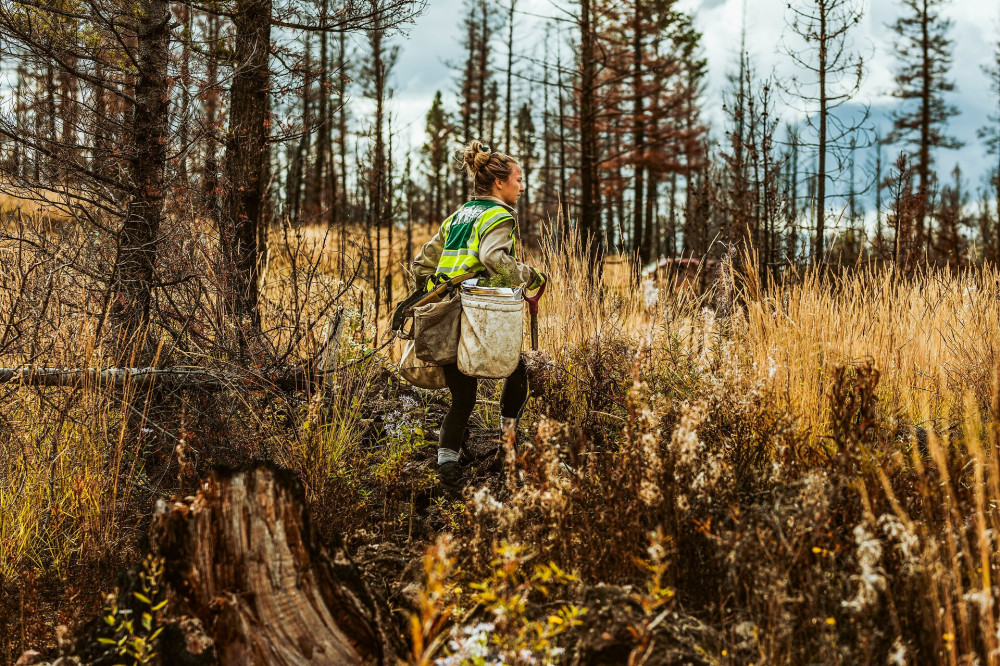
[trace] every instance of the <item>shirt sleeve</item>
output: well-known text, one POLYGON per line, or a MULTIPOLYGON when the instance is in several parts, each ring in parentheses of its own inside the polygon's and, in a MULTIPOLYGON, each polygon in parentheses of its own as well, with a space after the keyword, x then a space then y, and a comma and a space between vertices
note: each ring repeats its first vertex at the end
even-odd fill
POLYGON ((436 271, 444 246, 445 239, 441 231, 443 224, 428 242, 424 244, 421 250, 411 264, 411 270, 416 283, 413 287, 422 287, 426 282, 436 271))
POLYGON ((497 267, 502 266, 509 267, 509 272, 517 283, 525 283, 533 287, 538 278, 538 271, 516 260, 512 254, 514 242, 512 235, 514 227, 514 219, 498 224, 487 233, 480 241, 480 261, 491 276, 503 270, 497 267))

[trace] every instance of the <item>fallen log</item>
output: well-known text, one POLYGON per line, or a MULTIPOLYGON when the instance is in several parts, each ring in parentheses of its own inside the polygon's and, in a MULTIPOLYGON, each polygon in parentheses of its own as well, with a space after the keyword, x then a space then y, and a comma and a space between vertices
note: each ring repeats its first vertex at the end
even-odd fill
POLYGON ((312 664, 395 664, 401 651, 401 640, 393 630, 386 607, 369 590, 339 542, 329 551, 319 543, 307 517, 301 485, 293 474, 267 465, 236 472, 216 472, 203 484, 198 495, 183 502, 158 504, 150 534, 152 551, 162 558, 171 616, 179 614, 197 618, 213 644, 218 663, 269 666, 312 664))
POLYGON ((306 388, 309 384, 318 384, 337 369, 335 365, 339 353, 345 321, 343 306, 339 306, 328 322, 323 345, 315 368, 295 367, 265 373, 245 372, 236 373, 200 367, 61 368, 41 367, 0 368, 0 386, 10 383, 25 386, 54 387, 88 387, 121 390, 128 387, 146 391, 154 384, 164 388, 187 388, 213 392, 236 388, 254 390, 276 389, 290 391, 306 388))
POLYGON ((283 372, 264 375, 252 374, 237 374, 203 368, 187 367, 161 368, 150 367, 128 368, 61 368, 30 367, 26 368, 0 368, 0 385, 10 383, 28 386, 57 387, 70 387, 81 386, 122 390, 127 387, 145 390, 154 384, 167 388, 189 388, 212 392, 235 388, 248 389, 270 389, 293 390, 303 388, 311 382, 320 381, 322 373, 314 373, 305 368, 294 368, 283 372))

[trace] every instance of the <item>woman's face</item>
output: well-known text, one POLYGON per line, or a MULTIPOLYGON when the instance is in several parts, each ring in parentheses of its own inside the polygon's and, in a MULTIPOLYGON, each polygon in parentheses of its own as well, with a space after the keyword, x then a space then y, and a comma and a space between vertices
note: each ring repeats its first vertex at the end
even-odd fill
POLYGON ((525 190, 523 182, 522 170, 519 165, 515 163, 512 166, 511 172, 505 181, 496 180, 494 186, 494 195, 509 206, 515 207, 520 196, 525 190))

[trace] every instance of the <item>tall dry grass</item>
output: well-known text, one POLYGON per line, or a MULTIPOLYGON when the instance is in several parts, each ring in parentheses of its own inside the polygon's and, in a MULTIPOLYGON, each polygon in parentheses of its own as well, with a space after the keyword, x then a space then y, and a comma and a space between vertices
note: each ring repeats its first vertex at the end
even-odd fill
MULTIPOLYGON (((543 347, 561 355, 608 338, 626 338, 632 347, 654 355, 676 348, 684 349, 705 370, 726 363, 744 390, 764 394, 776 409, 787 411, 817 443, 830 436, 828 391, 836 368, 871 363, 881 372, 877 398, 905 424, 951 429, 961 422, 965 394, 971 393, 982 407, 988 405, 1000 347, 1000 289, 1000 271, 994 266, 971 267, 956 273, 947 269, 928 269, 904 280, 883 266, 869 265, 822 277, 812 270, 775 281, 761 277, 748 251, 740 270, 723 263, 721 274, 712 276, 710 292, 699 294, 689 287, 671 289, 671 285, 630 279, 631 269, 619 270, 597 282, 582 252, 567 252, 550 237, 543 247, 540 265, 550 277, 550 286, 540 305, 543 347)), ((570 237, 570 248, 579 240, 570 237)))
POLYGON ((746 300, 732 322, 732 337, 749 360, 749 379, 759 383, 782 406, 786 406, 817 438, 828 434, 828 411, 823 407, 834 367, 870 362, 881 371, 878 395, 885 407, 909 423, 937 429, 953 427, 962 421, 963 399, 970 393, 983 408, 989 404, 992 381, 998 363, 1000 296, 994 286, 1000 276, 993 265, 953 273, 946 269, 929 269, 911 279, 897 279, 886 269, 869 266, 821 282, 815 274, 807 274, 801 282, 774 285, 765 296, 746 300))
MULTIPOLYGON (((768 283, 750 261, 724 263, 707 295, 638 279, 630 262, 595 272, 577 238, 547 238, 532 261, 550 278, 539 317, 541 346, 546 355, 525 420, 533 433, 524 449, 510 454, 505 478, 461 504, 432 500, 446 516, 463 574, 481 581, 497 578, 488 565, 507 544, 524 561, 543 556, 583 582, 643 585, 649 568, 637 562, 655 560, 656 592, 637 605, 634 627, 649 655, 664 628, 655 618, 665 608, 698 615, 707 627, 697 638, 710 663, 962 663, 977 654, 982 663, 997 663, 996 556, 1000 478, 996 363, 999 275, 994 267, 925 272, 905 280, 875 265, 823 277, 811 272, 768 283), (651 532, 658 534, 655 559, 648 555, 651 532)), ((399 411, 403 396, 422 417, 441 398, 401 388, 388 369, 392 351, 382 350, 389 312, 376 323, 371 284, 339 273, 339 238, 324 228, 274 229, 263 292, 268 362, 302 363, 322 350, 328 318, 342 305, 348 321, 331 390, 292 396, 234 388, 220 395, 139 395, 136 389, 0 387, 0 587, 23 616, 26 580, 46 575, 59 579, 81 562, 110 560, 114 566, 137 558, 143 522, 154 498, 188 491, 206 464, 267 457, 299 471, 311 496, 345 503, 329 524, 387 538, 413 538, 414 506, 435 491, 429 473, 414 481, 402 471, 429 441, 432 426, 399 411)), ((101 367, 106 356, 93 319, 100 285, 56 262, 37 265, 12 234, 0 247, 7 299, 25 284, 24 302, 4 301, 32 327, 33 345, 0 346, 2 364, 101 367)), ((218 347, 229 333, 218 323, 213 277, 218 268, 210 230, 195 225, 168 229, 164 258, 205 279, 202 291, 179 284, 163 308, 198 331, 180 343, 165 334, 159 347, 163 364, 205 365, 252 374, 260 369, 231 367, 218 347)), ((59 230, 65 247, 86 247, 85 237, 59 230)), ((344 264, 363 275, 363 246, 344 264)), ((531 598, 530 581, 518 579, 516 600, 531 598)), ((382 261, 398 265, 406 249, 398 245, 382 261)), ((393 292, 409 289, 399 270, 393 292)))
MULTIPOLYGON (((641 561, 653 532, 665 553, 662 573, 675 619, 695 614, 695 631, 661 627, 629 600, 622 611, 638 638, 631 656, 637 661, 692 640, 698 647, 682 655, 709 663, 998 663, 995 529, 1000 528, 1000 437, 995 350, 997 297, 983 286, 996 284, 995 268, 974 268, 957 274, 929 271, 905 280, 874 266, 822 278, 812 273, 764 285, 750 260, 737 267, 724 263, 708 297, 654 290, 656 285, 594 279, 583 251, 547 246, 539 264, 554 278, 541 339, 555 360, 533 404, 534 437, 519 451, 508 449, 506 484, 481 489, 470 498, 456 544, 458 563, 483 576, 494 553, 515 543, 539 561, 552 561, 590 583, 645 585, 641 561)), ((577 659, 602 660, 596 648, 567 643, 577 659)), ((458 650, 471 629, 458 623, 451 631, 458 650)))

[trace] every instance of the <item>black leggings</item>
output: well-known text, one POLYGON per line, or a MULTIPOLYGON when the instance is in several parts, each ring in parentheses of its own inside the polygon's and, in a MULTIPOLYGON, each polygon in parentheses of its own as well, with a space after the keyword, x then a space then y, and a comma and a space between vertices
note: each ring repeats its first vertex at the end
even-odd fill
MULTIPOLYGON (((479 380, 459 372, 456 363, 443 366, 447 385, 452 395, 452 404, 443 421, 439 439, 439 447, 458 451, 463 441, 466 427, 475 405, 479 380)), ((528 386, 524 361, 521 360, 512 374, 505 380, 501 396, 501 418, 518 418, 528 396, 528 386)))

